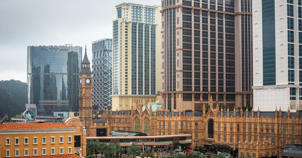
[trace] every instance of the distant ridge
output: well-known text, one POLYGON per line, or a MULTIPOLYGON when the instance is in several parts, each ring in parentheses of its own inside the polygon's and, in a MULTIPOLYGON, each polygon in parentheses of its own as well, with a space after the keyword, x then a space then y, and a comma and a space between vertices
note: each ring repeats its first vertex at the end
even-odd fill
POLYGON ((11 80, 7 81, 0 81, 0 115, 8 114, 9 118, 21 114, 25 109, 25 105, 27 102, 27 84, 23 82, 15 80, 11 80))

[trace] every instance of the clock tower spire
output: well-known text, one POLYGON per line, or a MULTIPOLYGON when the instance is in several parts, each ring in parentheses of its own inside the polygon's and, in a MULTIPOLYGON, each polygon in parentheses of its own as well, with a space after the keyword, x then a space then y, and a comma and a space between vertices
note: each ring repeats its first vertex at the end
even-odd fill
POLYGON ((90 67, 90 63, 87 54, 87 49, 85 45, 85 53, 81 66, 81 70, 79 76, 80 83, 79 84, 79 114, 80 120, 84 125, 86 129, 87 133, 87 135, 90 135, 90 128, 92 124, 92 118, 93 120, 92 113, 92 98, 93 80, 93 76, 90 67))

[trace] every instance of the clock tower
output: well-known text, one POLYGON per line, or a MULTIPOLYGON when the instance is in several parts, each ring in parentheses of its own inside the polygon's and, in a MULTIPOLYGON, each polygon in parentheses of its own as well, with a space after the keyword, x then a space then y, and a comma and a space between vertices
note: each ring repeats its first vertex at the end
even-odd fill
POLYGON ((92 111, 92 98, 93 80, 93 76, 90 67, 90 63, 87 56, 87 50, 85 46, 85 55, 81 65, 81 71, 79 75, 79 113, 80 121, 85 124, 84 125, 86 129, 87 133, 87 135, 90 135, 90 128, 92 124, 92 118, 93 120, 92 111))

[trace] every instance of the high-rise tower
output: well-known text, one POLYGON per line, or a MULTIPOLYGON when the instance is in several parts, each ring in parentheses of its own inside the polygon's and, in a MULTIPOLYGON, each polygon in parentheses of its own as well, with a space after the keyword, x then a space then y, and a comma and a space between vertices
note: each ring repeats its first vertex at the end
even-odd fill
POLYGON ((37 106, 38 115, 47 116, 53 116, 55 112, 78 112, 78 78, 79 72, 81 68, 82 47, 77 46, 65 45, 63 46, 28 46, 27 68, 28 86, 28 104, 36 104, 37 106))
POLYGON ((93 58, 92 62, 93 62, 92 68, 93 68, 94 85, 93 88, 93 106, 98 109, 111 108, 112 102, 112 39, 103 39, 105 40, 101 40, 93 42, 92 46, 93 58))
POLYGON ((280 106, 282 110, 288 110, 289 107, 292 110, 302 110, 302 0, 253 0, 253 21, 254 41, 253 46, 254 52, 254 81, 253 85, 254 99, 254 108, 258 110, 258 106, 262 111, 271 111, 280 106))
POLYGON ((85 47, 85 55, 81 65, 81 71, 79 75, 79 110, 80 118, 81 122, 83 122, 88 134, 90 132, 89 129, 92 124, 92 98, 93 80, 93 76, 90 67, 90 63, 87 56, 87 50, 85 47))
POLYGON ((202 106, 208 104, 210 97, 214 99, 214 105, 221 107, 251 106, 252 102, 251 86, 252 72, 252 64, 251 60, 252 56, 252 43, 251 0, 162 0, 163 54, 162 65, 164 69, 163 76, 163 105, 168 110, 202 110, 202 106))
POLYGON ((117 8, 117 19, 113 21, 113 79, 112 83, 113 87, 112 105, 114 110, 118 109, 123 110, 129 109, 133 106, 140 105, 145 105, 149 102, 154 102, 156 99, 157 90, 156 85, 156 64, 157 48, 157 43, 156 39, 159 38, 157 27, 159 15, 159 7, 153 6, 147 6, 129 3, 123 3, 115 7, 117 8))

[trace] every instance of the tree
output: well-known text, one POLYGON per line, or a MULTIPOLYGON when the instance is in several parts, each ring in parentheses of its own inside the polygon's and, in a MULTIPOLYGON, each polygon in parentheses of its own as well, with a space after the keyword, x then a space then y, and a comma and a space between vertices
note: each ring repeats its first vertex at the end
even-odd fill
POLYGON ((195 152, 191 152, 188 154, 188 158, 199 158, 199 154, 195 152))
POLYGON ((186 158, 186 155, 184 154, 180 154, 176 155, 176 158, 186 158))
POLYGON ((206 154, 205 156, 202 152, 199 157, 200 158, 206 158, 206 154))
POLYGON ((86 158, 95 158, 97 157, 93 155, 90 155, 86 156, 86 158))
POLYGON ((127 154, 133 157, 139 155, 140 153, 140 149, 134 144, 131 145, 131 146, 127 148, 127 154))
POLYGON ((220 158, 225 158, 225 156, 221 153, 219 153, 217 157, 220 158))
POLYGON ((98 142, 94 141, 88 141, 87 146, 87 155, 90 156, 91 155, 92 156, 96 154, 97 154, 98 150, 97 152, 98 146, 98 142))
POLYGON ((142 155, 143 158, 145 157, 149 157, 153 158, 154 157, 151 150, 149 149, 145 150, 145 151, 142 155))
POLYGON ((97 149, 98 153, 103 154, 105 154, 107 149, 107 144, 103 143, 98 143, 97 145, 97 149))

